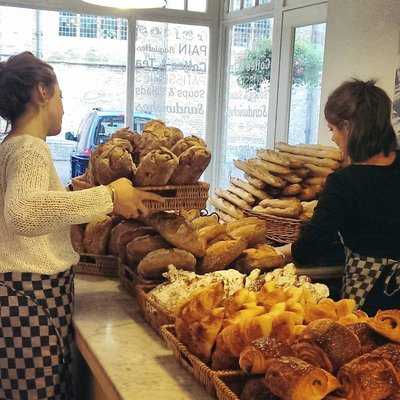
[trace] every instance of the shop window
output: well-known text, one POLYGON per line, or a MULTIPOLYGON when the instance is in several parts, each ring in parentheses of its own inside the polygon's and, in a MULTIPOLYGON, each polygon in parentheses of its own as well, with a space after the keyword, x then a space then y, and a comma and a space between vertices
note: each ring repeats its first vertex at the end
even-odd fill
POLYGON ((289 121, 288 142, 291 144, 306 143, 317 143, 318 139, 318 131, 320 107, 321 84, 323 65, 326 23, 322 23, 307 26, 297 27, 295 29, 294 52, 292 65, 291 88, 289 115, 289 121))
POLYGON ((172 9, 184 10, 185 8, 185 4, 184 0, 168 0, 167 4, 167 8, 172 9))
POLYGON ((243 7, 246 8, 254 7, 255 5, 255 0, 244 0, 243 7))
POLYGON ((231 29, 231 42, 228 79, 228 87, 225 104, 226 104, 224 126, 224 132, 221 152, 220 177, 218 184, 222 187, 228 187, 230 177, 241 175, 232 163, 236 159, 247 159, 253 157, 258 148, 265 148, 267 143, 268 108, 269 100, 272 47, 272 31, 273 19, 271 18, 245 24, 234 25, 231 29), (240 41, 234 39, 238 31, 243 31, 245 25, 246 40, 240 41))
POLYGON ((101 20, 100 37, 104 39, 117 39, 118 37, 118 26, 116 18, 112 17, 102 17, 101 20))
POLYGON ((209 61, 209 27, 145 21, 137 21, 136 48, 135 83, 134 111, 135 115, 159 118, 166 121, 168 125, 179 127, 187 135, 193 134, 204 138, 206 131, 207 86, 209 61))
POLYGON ((247 47, 249 44, 252 27, 250 23, 247 23, 243 24, 239 24, 234 26, 233 37, 234 46, 239 47, 247 47))
POLYGON ((191 11, 202 12, 206 12, 207 10, 207 0, 189 0, 188 5, 188 10, 191 11))
POLYGON ((76 14, 69 12, 60 12, 59 15, 59 36, 62 36, 73 37, 77 36, 77 14, 76 14))
POLYGON ((237 11, 240 10, 250 8, 261 5, 270 3, 272 1, 270 0, 230 0, 229 3, 229 12, 237 11))
POLYGON ((80 16, 80 37, 89 38, 96 38, 97 36, 97 17, 92 15, 87 15, 83 14, 81 15, 80 16))
POLYGON ((127 40, 128 36, 128 21, 125 19, 119 19, 120 27, 120 39, 123 40, 127 40))

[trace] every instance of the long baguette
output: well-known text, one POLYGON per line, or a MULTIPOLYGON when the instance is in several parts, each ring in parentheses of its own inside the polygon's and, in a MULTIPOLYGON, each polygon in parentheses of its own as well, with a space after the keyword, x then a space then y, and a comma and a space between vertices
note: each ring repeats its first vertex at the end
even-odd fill
POLYGON ((255 165, 247 161, 235 160, 234 164, 237 168, 250 175, 254 176, 259 179, 271 186, 279 188, 283 187, 285 184, 282 179, 271 174, 267 171, 262 169, 255 165))
POLYGON ((321 158, 309 156, 292 154, 288 153, 283 153, 285 154, 289 157, 291 156, 292 158, 304 163, 305 164, 309 163, 317 166, 326 167, 333 169, 339 169, 341 165, 341 163, 335 160, 334 160, 327 158, 321 158))
POLYGON ((253 165, 272 174, 285 175, 290 173, 291 172, 290 168, 279 165, 260 159, 249 159, 248 161, 250 165, 253 165))
POLYGON ((217 210, 217 213, 221 220, 226 223, 230 223, 238 220, 237 219, 237 218, 232 217, 231 215, 227 214, 220 210, 217 210))
POLYGON ((232 204, 242 209, 246 209, 250 208, 250 205, 245 201, 240 198, 234 194, 226 190, 217 189, 215 192, 216 195, 226 200, 232 204))
POLYGON ((244 217, 244 215, 242 211, 227 201, 215 196, 209 198, 209 202, 217 209, 227 214, 236 219, 240 219, 244 217))
POLYGON ((294 173, 293 173, 283 176, 284 179, 291 184, 294 184, 302 182, 303 178, 302 178, 294 173))
POLYGON ((319 177, 311 177, 305 180, 304 183, 307 185, 311 185, 309 186, 316 185, 324 185, 326 181, 326 177, 322 177, 323 176, 319 177))
POLYGON ((263 160, 286 167, 290 167, 291 165, 289 158, 278 152, 273 150, 258 150, 256 154, 257 154, 257 157, 263 160))
POLYGON ((227 190, 242 199, 246 202, 250 204, 254 204, 256 200, 255 200, 254 196, 249 193, 246 191, 232 184, 228 187, 228 189, 227 190))
POLYGON ((257 178, 255 178, 247 174, 245 174, 245 178, 250 184, 258 189, 262 189, 261 190, 265 189, 266 185, 264 182, 257 178))
POLYGON ((300 209, 296 208, 278 208, 268 207, 264 208, 260 206, 257 206, 253 208, 253 211, 261 214, 278 216, 282 217, 291 218, 298 218, 301 213, 301 206, 300 209))
POLYGON ((330 175, 330 174, 334 172, 334 170, 329 168, 325 167, 316 166, 312 164, 305 164, 306 167, 310 169, 311 173, 312 176, 317 177, 326 177, 330 175))
POLYGON ((266 192, 256 188, 249 183, 237 178, 231 178, 231 182, 233 185, 246 191, 255 197, 260 200, 265 200, 263 199, 271 198, 271 196, 267 193, 266 192))
POLYGON ((322 158, 329 158, 338 161, 342 161, 342 153, 338 150, 321 150, 315 149, 299 146, 290 145, 283 143, 278 143, 276 146, 277 149, 283 152, 290 153, 298 155, 301 155, 322 158))
POLYGON ((289 200, 271 199, 267 199, 260 202, 259 205, 260 206, 265 208, 266 207, 280 208, 283 209, 290 207, 297 207, 301 204, 299 200, 289 200))

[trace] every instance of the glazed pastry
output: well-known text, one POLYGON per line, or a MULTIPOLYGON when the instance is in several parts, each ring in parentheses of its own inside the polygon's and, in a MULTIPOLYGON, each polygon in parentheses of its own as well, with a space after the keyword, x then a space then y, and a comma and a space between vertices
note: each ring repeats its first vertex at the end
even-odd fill
POLYGON ((247 380, 245 384, 242 392, 239 400, 280 400, 275 396, 267 389, 264 378, 253 378, 248 380, 247 380))
POLYGON ((211 160, 211 152, 206 148, 202 146, 192 146, 181 154, 179 157, 179 164, 170 179, 170 183, 174 185, 180 185, 193 184, 197 182, 208 166, 211 160))
POLYGON ((297 357, 311 364, 319 367, 329 372, 334 373, 343 365, 357 357, 361 354, 361 343, 357 336, 350 330, 334 321, 327 319, 321 319, 311 322, 300 336, 297 341, 292 347, 297 357))
POLYGON ((345 397, 352 400, 381 400, 386 399, 390 396, 399 393, 400 387, 399 379, 392 363, 378 355, 370 353, 358 357, 342 367, 339 371, 337 376, 342 386, 340 393, 345 397))
POLYGON ((294 352, 287 343, 281 342, 274 338, 270 337, 264 337, 254 341, 241 352, 239 362, 240 367, 244 372, 254 374, 265 374, 266 370, 266 360, 273 358, 279 358, 283 356, 294 356, 294 352))
POLYGON ((86 253, 97 255, 105 255, 107 252, 108 243, 112 227, 112 217, 106 216, 97 219, 87 224, 85 229, 83 243, 84 248, 86 253))
POLYGON ((361 345, 361 354, 369 353, 381 346, 387 341, 381 336, 371 329, 366 322, 360 322, 352 324, 346 325, 346 328, 353 332, 357 336, 360 341, 361 345))
POLYGON ((156 213, 147 218, 146 219, 147 224, 151 226, 158 231, 161 236, 170 243, 176 247, 187 251, 198 257, 204 256, 205 252, 205 243, 199 238, 198 233, 195 229, 194 226, 183 217, 172 213, 156 213))
POLYGON ((395 342, 400 343, 400 309, 394 309, 392 310, 378 311, 374 318, 370 319, 368 323, 370 327, 378 333, 387 338, 395 342))
POLYGON ((303 361, 293 357, 282 357, 277 359, 271 359, 267 360, 265 380, 267 388, 274 394, 283 400, 323 400, 325 396, 334 391, 340 386, 336 378, 327 372, 319 368, 313 366, 303 361))
POLYGON ((178 249, 160 249, 148 253, 140 262, 137 267, 138 272, 143 278, 150 279, 160 279, 163 273, 167 271, 169 265, 173 265, 177 268, 193 271, 196 264, 196 259, 192 254, 184 250, 178 249))
POLYGON ((178 165, 178 159, 174 154, 165 148, 160 148, 162 149, 153 150, 141 159, 135 175, 135 184, 138 186, 159 186, 166 185, 175 171, 178 165))
POLYGON ((400 349, 400 345, 393 343, 389 343, 387 344, 379 347, 375 349, 371 354, 376 355, 385 359, 392 363, 398 374, 400 374, 400 349))

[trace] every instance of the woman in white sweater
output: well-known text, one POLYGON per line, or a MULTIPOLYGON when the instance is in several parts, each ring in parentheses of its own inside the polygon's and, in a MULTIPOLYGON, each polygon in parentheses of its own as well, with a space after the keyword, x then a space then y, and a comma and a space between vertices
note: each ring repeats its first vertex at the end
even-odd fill
POLYGON ((34 57, 31 53, 25 52, 0 63, 0 116, 11 125, 11 129, 0 147, 0 398, 4 400, 25 399, 37 399, 72 400, 73 396, 68 368, 70 361, 69 347, 72 335, 73 274, 70 267, 78 262, 79 256, 73 249, 70 238, 70 225, 86 223, 100 216, 113 212, 127 218, 134 218, 147 213, 142 201, 149 199, 161 201, 160 197, 135 189, 127 178, 120 179, 110 184, 76 192, 67 192, 58 178, 45 137, 60 134, 63 111, 62 99, 56 76, 51 66, 34 57))

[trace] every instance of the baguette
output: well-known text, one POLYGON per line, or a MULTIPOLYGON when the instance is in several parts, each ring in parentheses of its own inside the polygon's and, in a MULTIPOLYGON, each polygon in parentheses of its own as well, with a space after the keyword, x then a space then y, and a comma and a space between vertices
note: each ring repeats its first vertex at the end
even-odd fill
POLYGON ((290 153, 297 155, 307 156, 321 158, 326 158, 334 160, 341 162, 343 157, 339 149, 323 150, 301 146, 288 145, 284 143, 278 143, 276 146, 277 149, 283 152, 290 153))
POLYGON ((304 186, 302 191, 299 196, 299 199, 302 201, 310 201, 315 200, 318 194, 318 187, 316 186, 304 186))
POLYGON ((265 226, 265 222, 262 220, 256 217, 247 217, 237 221, 235 221, 228 223, 226 229, 228 233, 232 232, 234 230, 243 226, 252 225, 259 224, 257 225, 265 226))
POLYGON ((294 184, 302 182, 303 179, 294 173, 291 173, 282 177, 288 182, 292 184, 294 184))
POLYGON ((289 167, 282 166, 265 160, 261 158, 259 159, 253 159, 249 160, 251 163, 253 160, 255 164, 268 171, 275 174, 285 175, 290 173, 291 171, 289 167))
POLYGON ((270 207, 284 209, 290 207, 296 207, 301 206, 301 204, 299 200, 288 200, 272 199, 268 199, 263 201, 258 204, 262 207, 270 207))
POLYGON ((299 184, 291 184, 284 188, 281 193, 284 196, 295 196, 301 193, 302 191, 302 186, 299 184))
POLYGON ((289 158, 282 154, 276 151, 272 150, 258 150, 256 154, 261 159, 285 167, 290 167, 291 165, 289 158))
POLYGON ((219 223, 214 225, 202 227, 199 231, 199 235, 200 239, 204 241, 206 243, 208 243, 214 239, 222 234, 226 233, 226 228, 225 224, 219 224, 219 223))
POLYGON ((310 172, 310 170, 308 168, 304 167, 293 170, 295 171, 294 172, 294 173, 301 178, 303 178, 303 179, 309 176, 310 172))
POLYGON ((257 178, 269 185, 280 188, 285 185, 282 179, 271 174, 267 171, 257 166, 246 161, 236 160, 235 159, 234 164, 236 167, 244 172, 257 178))
POLYGON ((225 223, 229 223, 234 222, 239 220, 227 214, 220 210, 217 210, 217 213, 221 220, 225 223))
POLYGON ((231 183, 235 186, 240 188, 246 191, 255 197, 260 200, 265 200, 263 199, 271 198, 271 196, 264 191, 259 189, 255 187, 249 183, 237 178, 231 178, 231 183))
POLYGON ((228 187, 228 189, 227 190, 240 198, 246 202, 250 204, 251 204, 255 203, 255 199, 253 195, 252 195, 246 191, 232 184, 228 187))
POLYGON ((316 166, 312 164, 305 164, 306 167, 310 169, 312 177, 313 176, 322 177, 326 177, 330 175, 330 174, 334 172, 334 170, 330 168, 324 167, 316 166))
POLYGON ((312 177, 307 179, 303 182, 307 185, 311 185, 309 186, 316 185, 324 185, 326 181, 326 177, 312 177))
POLYGON ((321 158, 309 156, 291 154, 289 153, 283 153, 286 154, 289 158, 289 156, 295 159, 304 164, 312 164, 318 166, 325 167, 333 169, 339 169, 341 165, 342 164, 338 161, 327 158, 321 158))
POLYGON ((214 196, 209 199, 210 204, 214 206, 215 208, 232 217, 236 219, 240 219, 244 217, 243 213, 241 210, 225 200, 221 198, 214 196))
POLYGON ((272 215, 287 218, 297 218, 300 216, 301 212, 300 213, 297 209, 291 208, 278 208, 268 207, 264 208, 260 206, 253 207, 253 211, 261 214, 268 215, 272 215))
POLYGON ((217 189, 215 192, 216 195, 226 200, 236 206, 242 209, 246 209, 250 208, 250 205, 239 197, 232 193, 226 190, 217 189))
POLYGON ((266 184, 262 181, 257 178, 255 178, 247 174, 245 174, 245 178, 250 184, 258 189, 264 190, 263 189, 265 188, 266 184))
POLYGON ((199 230, 207 226, 210 226, 215 225, 219 223, 217 214, 213 214, 211 215, 205 216, 201 216, 191 221, 195 229, 199 230))

